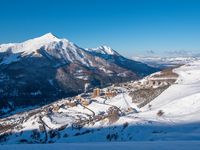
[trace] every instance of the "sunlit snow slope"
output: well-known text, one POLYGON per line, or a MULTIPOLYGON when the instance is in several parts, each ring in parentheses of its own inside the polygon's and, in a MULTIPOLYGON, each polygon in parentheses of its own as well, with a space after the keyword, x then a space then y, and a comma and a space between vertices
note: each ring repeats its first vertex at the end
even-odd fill
POLYGON ((103 91, 113 90, 119 92, 113 98, 106 98, 105 96, 93 97, 92 98, 91 93, 85 93, 76 97, 61 100, 37 109, 19 114, 6 118, 0 120, 0 139, 2 144, 31 143, 56 143, 77 142, 75 143, 86 142, 125 141, 191 141, 200 140, 200 71, 200 61, 195 61, 172 70, 179 76, 173 76, 172 72, 168 75, 169 71, 162 75, 162 72, 155 73, 138 81, 129 82, 101 89, 103 91), (140 108, 139 103, 133 99, 138 94, 137 91, 140 91, 140 96, 148 99, 148 103, 140 108), (164 87, 165 87, 161 94, 157 95, 153 93, 164 87), (152 95, 156 95, 154 99, 149 101, 148 97, 152 97, 152 95), (167 83, 174 78, 178 79, 175 82, 167 83), (144 96, 145 91, 146 92, 151 95, 144 96), (150 87, 150 84, 155 81, 154 85, 150 87), (81 95, 83 99, 79 101, 81 95))
MULTIPOLYGON (((171 121, 174 123, 179 123, 188 122, 186 123, 192 122, 196 122, 200 121, 199 114, 200 116, 200 61, 197 61, 183 66, 173 70, 179 75, 178 79, 175 84, 171 86, 166 90, 159 96, 153 100, 150 104, 151 105, 151 109, 150 111, 147 105, 143 110, 144 112, 139 115, 143 116, 149 119, 150 118, 154 118, 152 119, 157 120, 156 116, 155 118, 155 113, 159 110, 163 110, 164 114, 163 119, 162 121, 167 122, 171 121)), ((161 121, 160 119, 159 117, 159 121, 161 121)))

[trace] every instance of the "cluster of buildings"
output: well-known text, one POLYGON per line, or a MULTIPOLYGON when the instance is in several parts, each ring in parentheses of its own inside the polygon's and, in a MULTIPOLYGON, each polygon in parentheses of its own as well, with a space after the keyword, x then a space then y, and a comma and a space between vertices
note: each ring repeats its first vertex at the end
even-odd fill
POLYGON ((169 85, 171 83, 169 79, 159 79, 149 78, 147 79, 142 81, 138 81, 126 83, 121 84, 121 88, 122 87, 126 89, 131 92, 132 91, 138 90, 141 89, 154 88, 163 87, 169 85))
POLYGON ((116 96, 120 93, 122 92, 122 91, 113 87, 109 87, 111 88, 102 89, 98 88, 93 89, 92 93, 84 93, 79 95, 75 97, 72 97, 66 100, 66 99, 64 100, 62 104, 58 105, 59 104, 53 104, 50 108, 50 112, 58 112, 61 107, 66 107, 64 106, 70 107, 74 107, 78 105, 79 104, 84 106, 88 106, 94 99, 95 101, 95 98, 99 97, 107 99, 110 99, 116 96))
POLYGON ((119 92, 118 90, 117 92, 117 90, 113 88, 114 89, 108 89, 104 90, 97 88, 96 87, 93 91, 92 98, 101 97, 105 97, 103 98, 109 99, 116 96, 119 92))

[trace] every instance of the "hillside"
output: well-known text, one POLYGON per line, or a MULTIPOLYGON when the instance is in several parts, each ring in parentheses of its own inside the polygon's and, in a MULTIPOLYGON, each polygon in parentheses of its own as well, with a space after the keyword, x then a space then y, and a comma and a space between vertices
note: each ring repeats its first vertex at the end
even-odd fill
POLYGON ((50 33, 48 33, 40 37, 28 40, 21 43, 12 43, 0 45, 0 117, 4 115, 14 114, 18 111, 26 110, 32 108, 41 106, 55 101, 59 99, 76 95, 84 92, 85 91, 90 91, 95 87, 105 87, 114 83, 119 83, 138 79, 158 70, 145 64, 128 59, 122 56, 111 48, 104 46, 91 50, 92 49, 84 49, 66 39, 61 39, 50 33))
POLYGON ((59 101, 31 111, 19 114, 0 120, 1 130, 1 144, 18 143, 48 143, 85 142, 126 141, 169 141, 173 140, 177 141, 190 140, 199 140, 200 136, 199 119, 200 105, 199 101, 200 97, 200 82, 199 78, 200 72, 200 61, 196 61, 172 70, 170 69, 155 73, 140 80, 136 81, 122 83, 101 89, 95 89, 93 93, 84 93, 78 96, 64 99, 59 101))

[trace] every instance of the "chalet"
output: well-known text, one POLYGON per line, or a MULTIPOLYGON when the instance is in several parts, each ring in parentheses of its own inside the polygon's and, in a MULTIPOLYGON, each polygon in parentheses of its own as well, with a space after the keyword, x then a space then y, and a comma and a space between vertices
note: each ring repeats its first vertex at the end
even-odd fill
POLYGON ((74 101, 68 101, 64 104, 67 106, 70 107, 74 107, 78 104, 74 101))
POLYGON ((118 93, 114 90, 108 90, 105 92, 105 96, 108 98, 111 98, 116 96, 117 94, 118 93))
POLYGON ((91 103, 88 101, 82 101, 82 105, 87 106, 91 103))
POLYGON ((54 105, 53 108, 54 109, 51 111, 55 112, 59 112, 57 111, 61 108, 57 105, 54 105))
POLYGON ((80 103, 85 106, 88 106, 90 104, 90 100, 86 99, 79 95, 80 96, 76 96, 75 99, 79 101, 79 103, 80 103))

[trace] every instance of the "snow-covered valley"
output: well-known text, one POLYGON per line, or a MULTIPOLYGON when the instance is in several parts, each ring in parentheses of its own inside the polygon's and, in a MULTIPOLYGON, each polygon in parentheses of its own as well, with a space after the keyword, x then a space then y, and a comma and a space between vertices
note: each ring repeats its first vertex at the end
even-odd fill
POLYGON ((94 91, 90 93, 84 93, 74 97, 63 99, 43 107, 26 112, 14 115, 0 120, 0 124, 1 144, 44 143, 64 143, 97 142, 120 141, 189 141, 200 140, 200 120, 199 116, 200 112, 200 61, 195 60, 178 68, 165 70, 148 76, 141 80, 116 84, 103 89, 94 89, 94 91))

